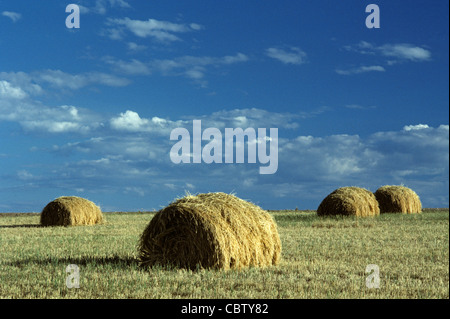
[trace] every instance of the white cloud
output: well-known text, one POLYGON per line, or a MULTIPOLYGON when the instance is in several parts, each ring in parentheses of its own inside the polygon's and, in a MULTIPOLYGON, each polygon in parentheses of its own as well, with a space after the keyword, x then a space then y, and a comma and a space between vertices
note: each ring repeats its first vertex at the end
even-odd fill
MULTIPOLYGON (((19 120, 20 124, 27 130, 34 131, 45 131, 51 133, 66 133, 70 132, 81 133, 88 133, 91 129, 99 127, 99 123, 90 120, 93 119, 84 114, 80 114, 80 110, 74 106, 63 105, 55 108, 43 108, 38 114, 26 116, 19 120)), ((27 110, 31 113, 37 112, 31 108, 27 110)))
POLYGON ((110 125, 112 129, 120 131, 139 132, 143 132, 161 134, 170 134, 171 130, 186 123, 182 121, 172 121, 160 118, 156 116, 152 117, 151 119, 141 118, 138 113, 130 110, 125 111, 127 112, 122 113, 118 116, 110 119, 110 125))
POLYGON ((0 81, 0 102, 2 98, 3 99, 22 99, 26 97, 27 95, 20 87, 16 87, 11 85, 12 84, 7 81, 0 81))
POLYGON ((212 66, 233 64, 248 61, 248 57, 244 54, 240 53, 235 54, 237 55, 231 56, 215 57, 203 56, 199 57, 193 56, 184 56, 180 57, 170 60, 154 60, 153 63, 154 66, 166 71, 170 69, 181 68, 186 68, 204 66, 212 65, 212 66))
POLYGON ((71 133, 69 132, 85 133, 90 130, 88 126, 84 126, 77 122, 61 121, 60 122, 52 120, 41 120, 37 121, 33 120, 29 120, 25 121, 20 121, 21 125, 27 130, 34 131, 45 131, 51 133, 71 133))
MULTIPOLYGON (((404 145, 408 145, 408 152, 413 152, 416 156, 423 157, 431 157, 431 153, 426 152, 425 149, 435 147, 443 150, 447 148, 447 154, 446 158, 448 158, 448 138, 449 125, 441 125, 435 129, 426 124, 418 124, 416 125, 405 125, 402 130, 398 132, 394 131, 388 132, 380 132, 372 135, 372 140, 378 143, 381 141, 385 142, 389 141, 390 147, 395 148, 394 144, 397 145, 403 144, 404 145)), ((402 147, 393 151, 400 152, 406 150, 402 147)))
POLYGON ((375 46, 372 44, 368 42, 364 41, 360 41, 358 44, 352 45, 347 45, 342 48, 345 50, 351 52, 356 52, 362 54, 367 54, 372 55, 376 54, 375 51, 375 46))
POLYGON ((203 56, 199 57, 191 56, 184 56, 172 59, 160 60, 154 60, 149 63, 151 69, 159 72, 165 76, 177 76, 181 75, 198 82, 203 86, 206 86, 206 81, 202 80, 208 71, 208 67, 216 67, 241 63, 248 61, 250 59, 244 54, 238 53, 232 56, 215 57, 203 56))
POLYGON ((102 60, 111 65, 114 69, 117 72, 129 75, 148 75, 152 73, 149 64, 138 60, 137 59, 133 59, 130 61, 117 60, 117 59, 110 57, 106 57, 102 60))
POLYGON ((49 106, 35 99, 33 95, 38 95, 43 93, 43 88, 35 82, 43 83, 51 82, 53 86, 60 88, 66 88, 63 86, 70 85, 70 89, 76 89, 88 84, 89 81, 107 84, 115 84, 109 82, 109 78, 103 78, 101 74, 91 74, 85 79, 81 76, 74 76, 58 71, 51 72, 47 71, 34 73, 30 75, 22 72, 14 73, 0 73, 0 117, 0 121, 4 121, 17 122, 25 131, 35 131, 53 133, 80 133, 84 134, 99 128, 103 125, 101 115, 84 108, 80 108, 72 105, 49 106), (71 84, 64 83, 65 80, 74 80, 71 84), (11 81, 1 79, 10 79, 11 81))
POLYGON ((125 135, 121 132, 114 134, 114 131, 107 136, 99 137, 92 137, 82 141, 67 143, 63 145, 54 145, 49 151, 66 156, 79 153, 88 156, 96 156, 100 158, 109 158, 111 162, 114 159, 120 159, 124 161, 138 161, 139 163, 151 161, 156 163, 162 159, 165 160, 164 155, 167 154, 168 143, 169 139, 167 139, 167 144, 162 140, 150 140, 148 136, 142 136, 134 134, 125 135))
MULTIPOLYGON (((80 8, 81 13, 85 14, 90 13, 105 15, 109 8, 131 8, 130 4, 126 1, 122 0, 96 0, 94 5, 92 6, 85 6, 78 4, 80 8)), ((91 1, 83 1, 89 5, 93 2, 91 1)))
POLYGON ((427 129, 429 128, 429 126, 425 124, 420 124, 416 125, 410 125, 404 126, 403 130, 406 131, 418 130, 427 129))
POLYGON ((48 85, 53 88, 64 89, 77 90, 90 85, 102 85, 114 87, 120 87, 129 85, 130 81, 128 79, 110 74, 99 72, 89 72, 78 74, 71 74, 58 70, 47 69, 29 73, 21 72, 0 72, 0 81, 5 80, 20 88, 31 95, 44 94, 43 85, 48 85))
POLYGON ((52 133, 63 133, 70 132, 85 133, 95 128, 98 128, 101 124, 97 115, 88 110, 75 107, 75 106, 64 105, 55 107, 50 107, 29 98, 23 90, 17 87, 14 87, 6 81, 0 81, 0 121, 9 121, 19 123, 25 130, 32 131, 40 131, 52 133))
POLYGON ((431 59, 431 53, 429 50, 409 44, 386 44, 377 48, 381 53, 384 56, 396 58, 402 60, 407 60, 416 62, 421 61, 427 61, 431 59))
POLYGON ((242 53, 237 53, 236 55, 232 56, 225 56, 221 58, 215 59, 214 59, 212 64, 232 64, 236 63, 245 62, 249 60, 248 56, 242 53))
POLYGON ((80 13, 84 15, 84 14, 88 14, 92 12, 90 8, 79 4, 77 4, 80 10, 80 13))
POLYGON ((365 41, 361 41, 361 42, 355 45, 350 45, 344 46, 344 50, 355 52, 362 54, 371 55, 379 55, 391 58, 386 62, 390 65, 394 64, 400 61, 410 61, 414 62, 429 61, 431 58, 431 52, 424 48, 407 43, 389 44, 390 43, 379 46, 375 45, 365 41))
POLYGON ((205 74, 206 70, 204 67, 199 66, 195 66, 189 69, 188 69, 184 72, 185 76, 191 79, 195 80, 199 80, 203 78, 205 74))
MULTIPOLYGON (((118 7, 127 8, 131 8, 131 7, 127 1, 123 0, 108 0, 109 3, 111 7, 118 7)), ((97 0, 97 4, 99 2, 105 2, 101 0, 97 0)))
POLYGON ((128 79, 119 77, 109 74, 98 72, 89 72, 91 73, 86 73, 81 75, 85 77, 86 85, 93 84, 99 84, 114 87, 121 87, 126 86, 130 84, 130 82, 128 79))
POLYGON ((141 51, 147 49, 147 46, 144 45, 140 45, 134 42, 128 42, 127 44, 127 48, 131 51, 136 52, 141 51))
POLYGON ((36 82, 31 75, 24 72, 0 72, 0 80, 4 80, 10 83, 11 86, 13 86, 30 95, 38 95, 43 93, 42 87, 38 84, 36 82))
POLYGON ((363 66, 355 68, 347 69, 348 70, 336 69, 335 72, 341 75, 347 75, 364 73, 369 72, 385 72, 385 68, 381 66, 375 65, 373 66, 363 66))
POLYGON ((295 177, 299 180, 318 180, 335 181, 353 177, 358 175, 368 166, 373 166, 376 162, 376 156, 371 156, 370 152, 365 152, 365 147, 359 136, 342 134, 322 137, 304 136, 300 136, 294 139, 286 140, 281 140, 279 144, 279 170, 295 177), (285 163, 283 168, 282 162, 285 163))
POLYGON ((297 114, 272 112, 256 108, 248 108, 244 109, 238 109, 217 111, 207 115, 192 117, 183 117, 183 119, 191 119, 189 120, 197 119, 202 120, 202 127, 215 127, 221 129, 227 127, 256 128, 272 128, 295 129, 299 127, 299 124, 294 121, 307 116, 304 114, 297 114))
POLYGON ((103 58, 104 62, 112 66, 115 71, 118 72, 129 75, 149 75, 155 73, 159 73, 164 76, 183 76, 193 80, 203 85, 203 86, 207 84, 203 79, 208 71, 208 67, 219 67, 248 61, 248 57, 244 54, 238 52, 236 55, 219 57, 199 56, 201 57, 189 56, 183 56, 172 59, 161 60, 157 59, 146 62, 135 59, 128 61, 121 60, 108 56, 103 58))
POLYGON ((279 61, 280 61, 285 64, 291 64, 298 65, 302 64, 306 62, 306 57, 307 57, 306 53, 299 48, 295 47, 291 47, 293 48, 290 48, 290 52, 288 52, 282 49, 276 48, 270 48, 266 49, 266 55, 279 61))
POLYGON ((194 23, 192 23, 189 25, 191 29, 196 30, 196 31, 204 29, 205 28, 201 25, 194 23))
POLYGON ((98 72, 91 72, 79 74, 71 74, 58 70, 53 70, 50 69, 42 71, 35 72, 31 75, 37 83, 47 83, 56 88, 76 90, 89 85, 95 85, 97 84, 115 87, 127 86, 130 83, 128 79, 118 77, 114 75, 98 72))
POLYGON ((112 118, 110 121, 112 128, 117 130, 136 131, 143 131, 148 130, 148 126, 150 122, 149 120, 140 118, 139 114, 133 111, 128 110, 124 113, 120 113, 119 117, 112 118))
POLYGON ((162 21, 154 19, 142 20, 134 20, 127 17, 122 19, 114 18, 108 18, 106 25, 111 28, 106 30, 106 35, 113 39, 121 39, 125 35, 125 31, 129 31, 138 37, 145 38, 149 37, 164 42, 169 42, 182 40, 175 34, 179 33, 183 33, 200 30, 202 28, 199 24, 192 23, 188 25, 184 24, 173 23, 168 21, 162 21))
POLYGON ((2 14, 4 16, 10 18, 13 22, 17 22, 21 17, 21 14, 19 13, 8 11, 3 11, 2 14))
POLYGON ((368 42, 364 41, 359 41, 361 42, 356 45, 348 45, 344 46, 344 49, 348 51, 354 51, 363 54, 374 54, 373 49, 374 49, 374 45, 368 42))

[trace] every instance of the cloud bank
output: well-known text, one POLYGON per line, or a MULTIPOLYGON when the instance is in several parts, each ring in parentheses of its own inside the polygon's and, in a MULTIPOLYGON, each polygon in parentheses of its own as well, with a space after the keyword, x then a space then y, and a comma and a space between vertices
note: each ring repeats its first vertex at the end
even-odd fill
POLYGON ((286 204, 304 201, 302 208, 315 209, 322 198, 338 186, 357 185, 373 190, 384 184, 403 184, 416 190, 423 200, 425 206, 444 206, 448 201, 449 125, 435 127, 422 123, 406 125, 397 131, 375 132, 366 137, 344 134, 323 136, 295 135, 303 120, 321 115, 322 109, 309 113, 279 113, 256 108, 245 108, 219 111, 198 116, 183 115, 177 118, 164 118, 154 114, 143 115, 132 109, 113 115, 95 113, 78 106, 66 105, 51 107, 32 100, 26 90, 5 80, 0 80, 0 120, 19 124, 27 132, 45 132, 54 136, 70 133, 72 141, 37 147, 30 149, 36 155, 50 154, 61 160, 51 166, 21 167, 15 174, 5 177, 13 187, 19 183, 24 187, 56 188, 71 191, 117 193, 140 197, 162 192, 172 198, 181 194, 187 189, 199 191, 233 191, 250 196, 255 192, 268 200, 259 204, 274 209, 287 207, 270 207, 271 197, 283 198, 286 204), (171 162, 169 153, 173 143, 169 138, 172 128, 183 127, 191 131, 193 119, 201 119, 203 128, 215 127, 222 131, 227 127, 279 128, 279 149, 278 172, 272 176, 260 176, 257 165, 248 164, 186 164, 176 165, 171 162))

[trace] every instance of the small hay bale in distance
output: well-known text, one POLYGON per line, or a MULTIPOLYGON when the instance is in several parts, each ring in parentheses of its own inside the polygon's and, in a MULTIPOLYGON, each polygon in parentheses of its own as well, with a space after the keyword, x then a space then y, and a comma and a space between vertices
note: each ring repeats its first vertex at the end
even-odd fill
POLYGON ((258 206, 229 194, 221 193, 205 193, 194 196, 190 195, 173 202, 163 209, 157 212, 144 231, 139 241, 139 259, 141 266, 165 265, 194 270, 199 268, 229 270, 254 266, 265 267, 279 264, 281 256, 281 243, 276 224, 272 217, 258 206))
POLYGON ((91 201, 80 197, 72 196, 64 196, 56 199, 47 204, 40 214, 40 222, 42 226, 69 226, 88 225, 92 225, 101 223, 105 220, 100 208, 91 201))
POLYGON ((375 192, 375 196, 379 204, 381 214, 382 213, 407 213, 405 214, 422 213, 422 205, 419 197, 412 189, 402 186, 390 185, 386 185, 381 187, 375 192))
POLYGON ((373 193, 366 189, 352 186, 353 187, 342 187, 335 190, 326 197, 321 203, 318 208, 317 213, 320 216, 331 216, 335 215, 352 216, 363 217, 376 216, 380 214, 380 211, 378 203, 373 193))

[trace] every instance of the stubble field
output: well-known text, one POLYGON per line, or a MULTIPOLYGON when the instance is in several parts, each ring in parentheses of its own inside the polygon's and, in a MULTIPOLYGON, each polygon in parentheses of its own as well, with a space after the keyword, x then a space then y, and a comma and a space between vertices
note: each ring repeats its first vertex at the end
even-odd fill
POLYGON ((261 299, 284 298, 413 298, 417 299, 440 298, 449 299, 449 210, 426 210, 421 214, 386 214, 373 218, 319 218, 314 211, 282 211, 270 212, 276 221, 282 244, 282 260, 279 266, 266 268, 252 268, 239 271, 226 271, 204 270, 190 271, 164 267, 145 269, 140 268, 137 259, 137 242, 142 232, 155 213, 105 213, 106 223, 102 225, 69 227, 39 227, 39 214, 0 214, 0 298, 185 298, 189 299, 256 298, 261 299), (67 265, 77 265, 79 270, 79 288, 67 288, 71 274, 66 272, 67 265), (367 265, 376 265, 379 271, 379 288, 368 288, 375 282, 367 279, 377 275, 373 271, 366 273, 367 265))

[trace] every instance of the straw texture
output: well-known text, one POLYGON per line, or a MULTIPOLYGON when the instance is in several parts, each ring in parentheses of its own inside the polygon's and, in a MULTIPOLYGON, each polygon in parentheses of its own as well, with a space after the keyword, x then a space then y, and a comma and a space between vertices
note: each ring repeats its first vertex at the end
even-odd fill
POLYGON ((194 196, 190 195, 175 201, 157 213, 150 222, 141 236, 139 247, 139 258, 142 266, 152 266, 156 264, 164 265, 168 264, 177 267, 191 269, 203 268, 222 269, 239 269, 251 266, 263 266, 277 265, 281 257, 281 244, 276 224, 270 215, 259 207, 235 196, 223 193, 207 193, 194 196))
POLYGON ((102 213, 99 207, 89 200, 83 198, 72 196, 64 196, 58 198, 47 204, 41 213, 40 218, 40 222, 42 226, 66 226, 91 225, 101 223, 105 221, 102 213))
POLYGON ((412 189, 402 186, 386 185, 381 187, 375 192, 375 196, 379 204, 381 213, 407 213, 405 214, 422 213, 422 205, 419 197, 412 189))
POLYGON ((317 213, 319 216, 336 215, 354 216, 363 217, 376 216, 380 214, 379 206, 374 194, 366 189, 358 187, 343 187, 337 189, 328 195, 321 203, 318 208, 317 213))

